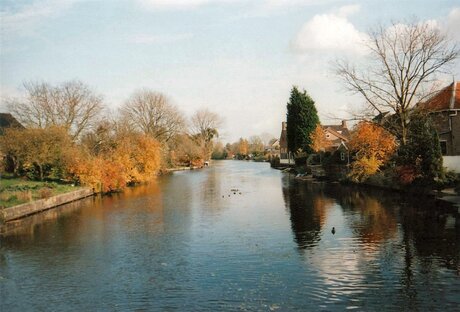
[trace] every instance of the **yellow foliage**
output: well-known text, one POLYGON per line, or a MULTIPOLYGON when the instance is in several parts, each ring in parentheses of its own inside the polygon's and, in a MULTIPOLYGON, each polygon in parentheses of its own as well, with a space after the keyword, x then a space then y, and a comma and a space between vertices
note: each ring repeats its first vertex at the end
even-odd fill
POLYGON ((370 122, 360 122, 357 126, 351 137, 349 144, 350 148, 355 154, 355 159, 351 166, 351 171, 349 175, 351 179, 358 182, 366 179, 377 172, 382 165, 389 160, 396 150, 396 138, 391 134, 380 126, 370 122))
POLYGON ((328 149, 331 145, 331 143, 326 137, 323 128, 318 124, 315 129, 310 135, 311 140, 311 144, 310 147, 311 147, 313 151, 318 152, 324 151, 328 149))
POLYGON ((397 145, 396 142, 396 138, 391 134, 380 126, 370 122, 360 122, 357 126, 351 137, 349 144, 350 148, 354 152, 360 157, 365 157, 369 158, 373 157, 384 163, 393 155, 396 150, 397 145))
POLYGON ((352 180, 356 182, 360 182, 366 180, 370 176, 378 172, 379 168, 383 162, 379 160, 373 156, 369 157, 364 156, 357 159, 353 162, 351 166, 351 170, 349 176, 352 180))
POLYGON ((113 149, 105 153, 94 156, 81 151, 75 151, 75 156, 68 162, 68 170, 78 179, 81 184, 89 186, 93 188, 97 191, 107 192, 121 190, 129 184, 146 182, 152 179, 157 173, 161 165, 161 151, 160 144, 154 139, 146 135, 138 134, 133 134, 119 139, 113 149))

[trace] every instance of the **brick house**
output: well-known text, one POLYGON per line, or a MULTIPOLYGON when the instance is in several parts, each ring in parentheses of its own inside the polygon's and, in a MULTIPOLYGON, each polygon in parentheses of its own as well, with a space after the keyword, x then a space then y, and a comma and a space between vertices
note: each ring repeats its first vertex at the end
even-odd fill
POLYGON ((453 170, 460 173, 460 82, 455 81, 435 94, 423 103, 419 103, 417 107, 429 111, 439 136, 440 144, 443 157, 444 166, 451 170, 453 170))
POLYGON ((429 111, 439 136, 442 153, 447 156, 460 156, 460 82, 453 82, 453 83, 442 89, 426 101, 418 105, 419 108, 429 111))

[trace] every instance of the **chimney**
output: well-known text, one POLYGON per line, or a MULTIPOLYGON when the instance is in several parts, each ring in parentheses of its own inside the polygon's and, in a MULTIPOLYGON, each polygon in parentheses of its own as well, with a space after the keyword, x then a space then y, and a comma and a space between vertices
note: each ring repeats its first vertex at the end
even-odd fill
POLYGON ((283 131, 287 130, 287 122, 282 122, 282 129, 283 131))
POLYGON ((450 101, 449 106, 450 109, 453 109, 455 104, 456 87, 456 83, 454 79, 452 86, 452 92, 450 101))
POLYGON ((346 120, 342 120, 342 128, 347 128, 347 124, 346 120))

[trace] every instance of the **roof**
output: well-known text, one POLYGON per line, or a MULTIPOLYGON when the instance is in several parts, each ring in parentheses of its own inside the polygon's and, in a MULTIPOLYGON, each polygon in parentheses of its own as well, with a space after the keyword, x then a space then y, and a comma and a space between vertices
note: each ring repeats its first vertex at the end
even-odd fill
POLYGON ((340 139, 344 141, 348 141, 349 139, 349 133, 348 129, 339 127, 342 129, 338 129, 337 127, 334 128, 330 126, 322 126, 325 128, 323 128, 325 132, 327 131, 329 132, 340 139))
POLYGON ((436 111, 452 109, 460 109, 460 82, 454 82, 449 85, 438 92, 426 101, 419 104, 418 107, 429 110, 436 111))
POLYGON ((286 123, 283 122, 282 125, 282 130, 280 136, 279 143, 281 148, 287 148, 287 136, 286 123))
POLYGON ((11 114, 7 113, 0 113, 0 134, 3 132, 2 129, 7 128, 24 128, 24 126, 17 121, 11 114))

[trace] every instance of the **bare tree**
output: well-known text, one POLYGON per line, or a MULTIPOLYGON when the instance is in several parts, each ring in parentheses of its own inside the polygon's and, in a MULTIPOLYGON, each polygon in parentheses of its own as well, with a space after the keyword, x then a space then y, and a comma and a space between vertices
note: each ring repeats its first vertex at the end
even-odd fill
POLYGON ((65 82, 58 86, 52 86, 46 83, 29 82, 24 84, 26 95, 24 99, 13 99, 8 101, 8 107, 12 114, 22 123, 26 126, 32 127, 43 128, 51 126, 63 126, 72 136, 75 139, 92 126, 98 119, 104 107, 101 96, 96 94, 87 86, 79 81, 65 82))
POLYGON ((455 60, 459 53, 457 45, 450 41, 448 37, 437 28, 432 25, 415 21, 409 24, 402 24, 394 23, 388 28, 381 27, 369 34, 370 38, 368 45, 371 61, 366 70, 359 70, 345 62, 337 62, 337 75, 342 78, 349 90, 362 95, 371 109, 375 112, 381 114, 389 113, 393 115, 392 122, 385 124, 389 131, 398 137, 402 145, 406 144, 407 135, 413 106, 431 95, 430 88, 438 72, 444 69, 455 60))
POLYGON ((209 109, 200 109, 192 116, 191 121, 191 131, 193 135, 198 135, 206 142, 210 142, 213 138, 218 136, 218 129, 222 124, 222 118, 218 114, 208 110, 209 109))
POLYGON ((130 123, 133 128, 151 136, 161 142, 167 142, 176 134, 183 130, 185 121, 177 107, 170 103, 163 94, 146 89, 142 89, 133 93, 120 109, 121 116, 130 123))
POLYGON ((218 128, 222 125, 222 118, 218 114, 208 110, 209 109, 199 109, 191 118, 191 131, 193 136, 197 142, 202 148, 204 152, 206 158, 210 158, 213 148, 213 143, 212 141, 214 138, 219 136, 218 128))

